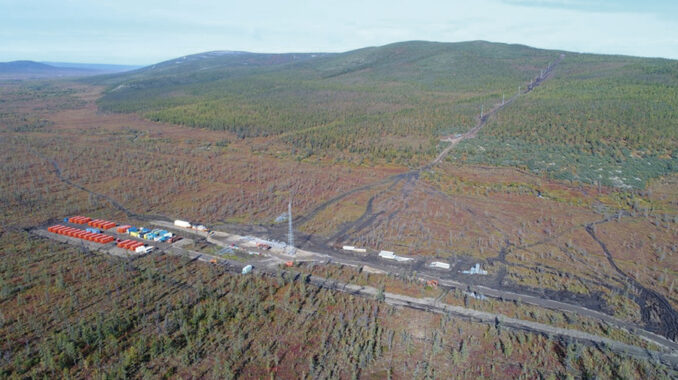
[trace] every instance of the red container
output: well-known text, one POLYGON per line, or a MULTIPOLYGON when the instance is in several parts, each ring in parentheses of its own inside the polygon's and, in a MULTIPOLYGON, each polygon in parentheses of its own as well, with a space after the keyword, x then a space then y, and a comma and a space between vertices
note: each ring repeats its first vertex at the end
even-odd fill
POLYGON ((69 222, 77 224, 84 224, 88 223, 91 219, 92 218, 81 216, 75 216, 70 218, 69 217, 69 222))

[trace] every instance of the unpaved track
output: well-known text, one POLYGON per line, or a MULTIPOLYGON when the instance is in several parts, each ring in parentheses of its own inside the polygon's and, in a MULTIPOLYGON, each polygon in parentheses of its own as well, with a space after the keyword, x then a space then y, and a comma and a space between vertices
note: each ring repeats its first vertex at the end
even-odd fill
MULTIPOLYGON (((369 184, 353 189, 338 195, 320 204, 305 215, 296 217, 294 220, 295 225, 301 225, 313 219, 318 213, 348 196, 357 192, 369 190, 379 185, 396 182, 402 180, 417 180, 419 175, 423 170, 427 170, 440 163, 453 148, 461 141, 475 137, 478 133, 496 113, 513 103, 518 97, 527 94, 553 76, 553 71, 566 55, 561 54, 542 74, 529 83, 526 89, 520 93, 516 94, 503 103, 497 104, 488 112, 480 117, 476 125, 468 131, 460 136, 447 140, 450 144, 442 151, 429 163, 416 169, 403 173, 369 184)), ((365 215, 353 223, 360 223, 364 224, 365 215)), ((345 225, 344 230, 351 230, 351 225, 345 225)))
POLYGON ((596 235, 594 226, 590 223, 586 228, 587 233, 599 244, 605 255, 610 265, 618 272, 621 277, 640 290, 640 295, 636 301, 641 308, 641 313, 642 319, 648 329, 663 335, 675 341, 678 335, 678 314, 672 307, 666 298, 655 291, 645 287, 618 267, 615 262, 613 256, 603 241, 596 235))
MULTIPOLYGON (((678 368, 678 356, 674 353, 670 354, 647 350, 636 346, 626 344, 610 339, 576 330, 561 328, 540 323, 512 318, 499 314, 485 312, 447 304, 441 303, 431 298, 417 298, 385 292, 383 293, 385 302, 392 305, 407 307, 430 312, 455 315, 497 325, 553 336, 571 338, 577 341, 589 343, 599 346, 605 346, 615 352, 625 354, 644 359, 658 359, 674 369, 678 368)), ((342 291, 375 299, 379 293, 378 289, 372 287, 347 284, 322 278, 311 276, 309 282, 318 286, 342 291)))

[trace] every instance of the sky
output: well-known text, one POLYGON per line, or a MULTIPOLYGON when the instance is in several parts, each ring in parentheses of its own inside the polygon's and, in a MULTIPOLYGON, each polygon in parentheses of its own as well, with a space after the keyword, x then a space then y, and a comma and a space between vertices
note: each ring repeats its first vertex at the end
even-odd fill
POLYGON ((339 52, 409 40, 452 42, 475 40, 525 44, 533 47, 581 52, 658 57, 678 59, 678 0, 437 0, 402 1, 398 0, 331 0, 317 1, 287 0, 269 1, 247 0, 234 1, 168 0, 0 0, 0 61, 22 60, 145 65, 199 52, 218 50, 234 50, 258 52, 339 52))

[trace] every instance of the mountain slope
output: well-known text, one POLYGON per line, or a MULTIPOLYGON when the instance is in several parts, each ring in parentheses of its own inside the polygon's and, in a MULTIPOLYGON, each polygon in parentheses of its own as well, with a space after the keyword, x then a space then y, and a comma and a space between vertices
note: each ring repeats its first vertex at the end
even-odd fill
MULTIPOLYGON (((153 120, 228 131, 241 137, 272 136, 300 158, 317 155, 349 160, 394 161, 413 166, 426 162, 442 149, 438 141, 441 135, 464 132, 474 125, 482 108, 486 110, 516 93, 564 52, 485 42, 443 43, 411 41, 335 54, 260 54, 236 52, 205 53, 166 62, 129 73, 93 79, 94 83, 109 85, 109 89, 98 104, 104 111, 139 112, 153 120)), ((610 167, 617 161, 632 166, 628 174, 640 179, 630 186, 642 186, 647 178, 673 171, 677 147, 674 109, 678 109, 676 61, 656 59, 566 53, 561 70, 556 72, 554 83, 518 100, 498 116, 480 136, 494 148, 489 151, 467 144, 466 155, 471 161, 505 165, 516 165, 550 173, 550 161, 544 157, 542 166, 529 164, 523 159, 554 148, 560 154, 574 154, 556 170, 576 174, 562 178, 596 182, 592 175, 577 175, 577 161, 593 167, 592 156, 602 155, 609 170, 627 170, 610 167), (643 178, 637 163, 628 160, 631 156, 652 159, 658 169, 643 178), (514 139, 513 149, 502 147, 501 139, 514 139)))

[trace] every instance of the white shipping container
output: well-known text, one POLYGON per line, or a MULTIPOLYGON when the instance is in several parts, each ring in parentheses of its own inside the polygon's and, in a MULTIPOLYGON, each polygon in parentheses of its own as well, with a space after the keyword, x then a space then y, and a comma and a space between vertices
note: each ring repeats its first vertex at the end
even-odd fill
POLYGON ((353 246, 345 245, 341 248, 344 250, 352 251, 356 248, 353 246))
POLYGON ((174 223, 175 226, 186 228, 190 228, 192 224, 186 221, 179 220, 175 220, 174 223))
POLYGON ((431 262, 430 266, 434 268, 447 269, 451 268, 450 267, 450 264, 448 263, 433 261, 435 262, 431 262))
POLYGON ((135 251, 137 253, 147 253, 151 251, 152 251, 153 247, 151 246, 139 246, 141 247, 137 247, 135 251))
POLYGON ((382 250, 382 251, 379 252, 379 256, 383 258, 390 259, 395 259, 395 255, 394 252, 382 250))

